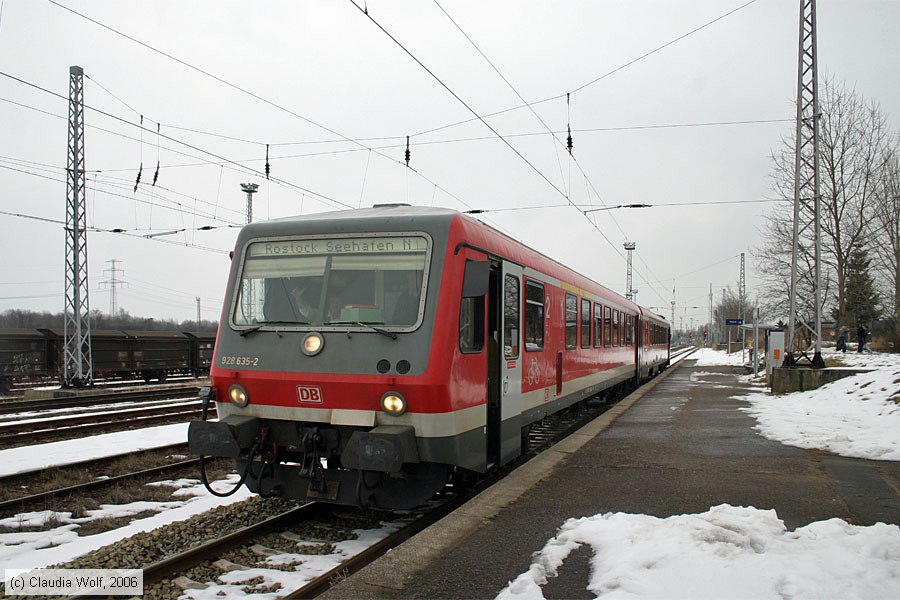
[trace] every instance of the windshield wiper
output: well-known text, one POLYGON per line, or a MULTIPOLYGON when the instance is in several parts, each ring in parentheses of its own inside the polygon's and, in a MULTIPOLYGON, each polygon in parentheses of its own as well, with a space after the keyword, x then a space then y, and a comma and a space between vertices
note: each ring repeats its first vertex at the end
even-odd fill
POLYGON ((241 337, 245 337, 260 330, 263 326, 274 325, 309 325, 310 323, 306 321, 293 321, 271 320, 267 320, 265 321, 256 321, 258 324, 241 331, 239 334, 241 337))
POLYGON ((359 326, 389 337, 395 341, 398 337, 396 333, 380 328, 373 326, 372 324, 358 321, 330 321, 324 324, 327 325, 339 325, 343 324, 346 325, 350 324, 359 326))

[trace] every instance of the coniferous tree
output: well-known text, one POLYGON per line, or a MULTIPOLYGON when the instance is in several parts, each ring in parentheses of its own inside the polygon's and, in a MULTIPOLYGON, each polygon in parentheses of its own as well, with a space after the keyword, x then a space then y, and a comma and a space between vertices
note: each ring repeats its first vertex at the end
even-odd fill
POLYGON ((867 322, 880 317, 879 300, 874 280, 870 272, 870 264, 871 260, 865 247, 861 244, 857 244, 852 248, 848 258, 848 266, 845 292, 846 304, 845 319, 867 322))

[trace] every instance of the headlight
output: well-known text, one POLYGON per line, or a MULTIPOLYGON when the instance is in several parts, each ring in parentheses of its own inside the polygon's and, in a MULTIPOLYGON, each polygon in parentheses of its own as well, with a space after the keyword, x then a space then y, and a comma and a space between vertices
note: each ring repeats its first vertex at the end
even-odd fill
POLYGON ((301 349, 303 353, 309 356, 313 356, 321 352, 324 345, 324 340, 320 333, 313 332, 306 335, 301 344, 301 349))
POLYGON ((407 408, 407 403, 402 394, 395 392, 386 392, 381 398, 381 404, 382 408, 385 412, 394 416, 398 416, 404 414, 407 408))
POLYGON ((249 396, 245 388, 237 384, 233 384, 228 390, 228 400, 240 408, 246 407, 249 403, 249 396))

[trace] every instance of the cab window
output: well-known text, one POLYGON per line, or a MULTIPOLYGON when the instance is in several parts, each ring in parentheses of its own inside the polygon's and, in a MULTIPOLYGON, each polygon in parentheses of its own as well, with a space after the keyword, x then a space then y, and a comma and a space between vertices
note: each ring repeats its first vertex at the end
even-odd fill
POLYGON ((463 298, 460 305, 459 322, 459 345, 462 353, 480 353, 484 346, 484 297, 463 298))

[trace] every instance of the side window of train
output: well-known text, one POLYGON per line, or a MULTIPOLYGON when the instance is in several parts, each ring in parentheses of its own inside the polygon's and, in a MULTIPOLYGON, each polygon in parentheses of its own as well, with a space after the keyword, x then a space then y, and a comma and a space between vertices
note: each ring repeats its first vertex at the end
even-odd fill
POLYGON ((612 329, 611 324, 611 309, 608 305, 604 309, 604 346, 609 347, 612 345, 611 340, 611 333, 612 329))
POLYGON ((594 304, 594 336, 593 343, 594 347, 600 347, 602 344, 602 330, 603 308, 600 304, 594 304))
POLYGON ((484 346, 484 297, 467 297, 462 299, 460 306, 459 323, 459 342, 461 353, 480 353, 484 346))
POLYGON ((577 339, 578 309, 577 296, 567 293, 565 297, 565 343, 566 349, 572 349, 576 348, 577 339))
POLYGON ((613 334, 614 338, 613 345, 616 346, 621 346, 621 321, 620 323, 621 313, 617 310, 613 310, 613 327, 614 331, 613 334))
POLYGON ((520 307, 520 294, 519 279, 515 276, 507 274, 505 278, 504 305, 504 354, 506 359, 516 359, 519 355, 520 307))
POLYGON ((544 345, 544 302, 545 292, 543 284, 528 280, 526 284, 525 327, 524 338, 526 351, 539 351, 543 349, 544 345))
POLYGON ((633 346, 634 340, 634 318, 632 315, 628 315, 626 319, 626 344, 629 346, 633 346))
POLYGON ((591 345, 591 302, 587 299, 582 299, 581 304, 581 348, 589 348, 591 345))

